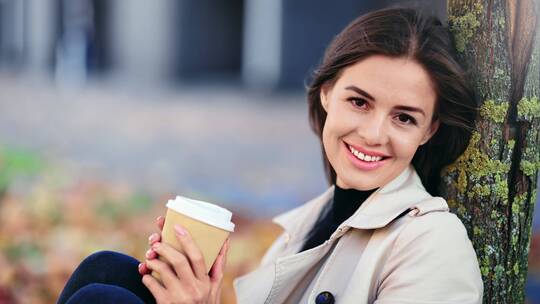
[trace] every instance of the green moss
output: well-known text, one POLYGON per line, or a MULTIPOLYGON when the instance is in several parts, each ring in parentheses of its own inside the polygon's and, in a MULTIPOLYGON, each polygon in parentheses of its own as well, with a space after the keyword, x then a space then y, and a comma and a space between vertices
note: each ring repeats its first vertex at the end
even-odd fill
POLYGON ((540 161, 531 162, 531 161, 524 159, 522 159, 520 163, 520 168, 522 172, 526 175, 530 177, 533 177, 537 171, 538 170, 540 169, 540 161))
POLYGON ((540 168, 540 157, 539 152, 537 147, 528 147, 524 150, 520 164, 520 168, 524 174, 530 177, 533 177, 540 168))
POLYGON ((467 189, 467 178, 464 170, 460 170, 459 173, 457 183, 457 189, 459 193, 465 193, 467 189))
POLYGON ((480 228, 476 226, 474 226, 473 230, 473 234, 476 235, 482 235, 483 233, 483 229, 480 228))
POLYGON ((489 273, 489 267, 487 266, 482 266, 481 268, 481 272, 484 277, 488 275, 489 273))
MULTIPOLYGON (((495 181, 494 192, 503 199, 507 197, 508 189, 507 181, 501 179, 500 176, 504 176, 510 171, 510 164, 497 160, 492 159, 478 148, 478 143, 481 135, 477 132, 473 132, 469 145, 464 153, 451 165, 446 168, 446 173, 457 173, 457 181, 455 185, 458 192, 463 194, 470 190, 467 188, 468 182, 484 182, 479 179, 487 176, 491 177, 495 177, 495 181)), ((472 192, 481 196, 485 196, 488 191, 484 186, 474 184, 472 192)))
POLYGON ((489 185, 487 185, 475 184, 472 189, 472 191, 469 191, 467 194, 469 198, 478 197, 488 197, 491 192, 489 185))
POLYGON ((505 206, 508 202, 508 183, 506 179, 501 179, 500 175, 496 175, 495 178, 495 183, 493 187, 493 191, 497 197, 501 199, 505 206))
POLYGON ((513 150, 513 149, 515 145, 515 140, 511 140, 513 139, 509 140, 507 143, 507 146, 509 151, 513 150))
POLYGON ((522 119, 531 120, 534 118, 539 118, 540 116, 540 102, 538 98, 539 97, 534 96, 530 98, 524 97, 519 101, 517 106, 518 112, 518 116, 522 119))
POLYGON ((458 207, 458 205, 457 201, 452 199, 448 199, 447 203, 449 207, 449 208, 454 209, 458 207))
POLYGON ((491 265, 491 258, 495 252, 492 246, 487 244, 485 244, 480 250, 477 254, 479 258, 480 269, 483 276, 484 277, 489 279, 491 277, 490 273, 492 268, 491 265))
POLYGON ((474 7, 469 11, 462 16, 458 16, 450 15, 448 19, 450 25, 450 29, 453 34, 455 39, 456 49, 458 52, 463 53, 467 44, 476 33, 476 31, 480 24, 478 17, 482 14, 483 10, 483 6, 479 3, 475 3, 474 7))
POLYGON ((520 205, 516 203, 512 204, 512 213, 515 214, 519 213, 520 209, 520 205))
POLYGON ((518 242, 518 234, 512 234, 511 239, 511 243, 512 247, 514 247, 515 248, 518 242))
POLYGON ((489 255, 485 251, 483 254, 479 254, 480 260, 480 268, 482 275, 482 276, 487 277, 490 272, 491 266, 489 255))
POLYGON ((497 123, 503 123, 507 113, 508 107, 508 102, 495 103, 495 101, 490 99, 491 100, 486 100, 480 108, 480 114, 483 118, 491 120, 497 123))
POLYGON ((513 267, 513 271, 515 275, 518 275, 519 273, 519 262, 516 262, 513 267))
MULTIPOLYGON (((527 199, 527 192, 525 192, 515 196, 512 205, 512 209, 511 207, 513 221, 516 223, 519 223, 520 219, 524 217, 524 205, 527 199)), ((515 251, 519 251, 519 249, 515 248, 518 243, 518 239, 519 233, 513 233, 511 239, 511 244, 514 252, 515 251)), ((517 229, 517 227, 514 228, 517 229)))
POLYGON ((527 193, 525 192, 520 194, 519 194, 515 196, 514 201, 515 204, 517 204, 521 205, 525 203, 527 198, 527 193))
POLYGON ((464 206, 459 206, 457 210, 458 215, 462 216, 466 215, 467 210, 466 209, 464 206))

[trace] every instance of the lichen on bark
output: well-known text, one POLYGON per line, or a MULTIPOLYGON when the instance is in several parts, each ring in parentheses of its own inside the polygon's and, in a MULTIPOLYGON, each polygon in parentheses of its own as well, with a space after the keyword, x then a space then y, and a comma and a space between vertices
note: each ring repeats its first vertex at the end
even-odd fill
POLYGON ((480 115, 485 118, 497 123, 503 123, 507 114, 509 106, 508 102, 503 102, 497 103, 493 100, 490 99, 485 101, 480 108, 480 115))
POLYGON ((479 27, 480 23, 478 20, 479 15, 483 12, 484 9, 482 3, 476 2, 472 10, 462 15, 449 15, 448 20, 450 25, 450 29, 454 35, 456 51, 463 53, 468 43, 475 34, 478 27, 479 27))
POLYGON ((539 118, 540 116, 540 102, 537 96, 533 96, 529 98, 525 97, 524 97, 517 103, 518 117, 519 119, 524 120, 530 121, 535 118, 539 118))
POLYGON ((530 243, 532 217, 536 196, 536 181, 540 167, 540 35, 537 29, 530 26, 537 17, 538 1, 526 0, 493 1, 489 0, 448 0, 448 18, 450 30, 454 37, 458 59, 470 73, 473 85, 479 100, 479 117, 467 149, 458 159, 443 172, 443 193, 448 199, 450 208, 457 214, 466 226, 478 256, 480 269, 484 280, 484 303, 520 303, 524 301, 524 287, 527 271, 527 256, 530 243))

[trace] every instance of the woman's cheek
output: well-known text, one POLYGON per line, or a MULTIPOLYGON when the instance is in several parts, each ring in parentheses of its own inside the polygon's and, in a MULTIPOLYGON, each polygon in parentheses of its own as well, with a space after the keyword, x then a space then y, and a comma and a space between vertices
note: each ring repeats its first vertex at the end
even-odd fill
POLYGON ((413 134, 410 132, 404 133, 393 136, 394 147, 393 148, 396 154, 396 156, 402 159, 412 159, 418 148, 421 142, 422 137, 418 134, 413 134))

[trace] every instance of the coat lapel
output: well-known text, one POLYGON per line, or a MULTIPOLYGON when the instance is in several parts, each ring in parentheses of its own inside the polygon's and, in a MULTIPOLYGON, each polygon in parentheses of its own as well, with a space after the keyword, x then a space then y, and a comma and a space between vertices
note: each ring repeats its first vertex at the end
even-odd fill
POLYGON ((360 229, 377 229, 385 226, 401 214, 408 209, 413 209, 416 203, 432 198, 432 197, 425 189, 422 184, 420 179, 412 165, 409 165, 405 170, 392 181, 373 193, 348 220, 343 223, 344 226, 360 229))
MULTIPOLYGON (((408 209, 413 209, 416 203, 432 198, 423 186, 420 179, 413 166, 409 165, 397 177, 381 188, 372 193, 354 214, 341 225, 359 229, 373 229, 380 228, 385 226, 402 213, 408 209)), ((290 211, 277 216, 272 220, 281 226, 286 232, 290 234, 291 242, 300 236, 303 237, 311 229, 324 205, 329 202, 333 195, 335 186, 331 185, 324 193, 312 200, 290 211)))

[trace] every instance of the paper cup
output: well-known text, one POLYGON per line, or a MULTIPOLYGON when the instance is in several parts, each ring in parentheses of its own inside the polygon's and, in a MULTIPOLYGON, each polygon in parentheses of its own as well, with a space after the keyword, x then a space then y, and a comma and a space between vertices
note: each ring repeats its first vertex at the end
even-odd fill
MULTIPOLYGON (((221 248, 230 233, 234 231, 234 223, 231 223, 232 213, 226 209, 210 203, 195 200, 180 196, 173 200, 169 200, 167 204, 167 211, 164 225, 162 233, 162 242, 166 243, 183 253, 183 249, 178 241, 174 227, 175 224, 179 224, 187 230, 196 244, 202 252, 207 270, 209 271, 218 255, 221 248)), ((152 275, 158 279, 160 279, 158 272, 152 271, 152 275)))

